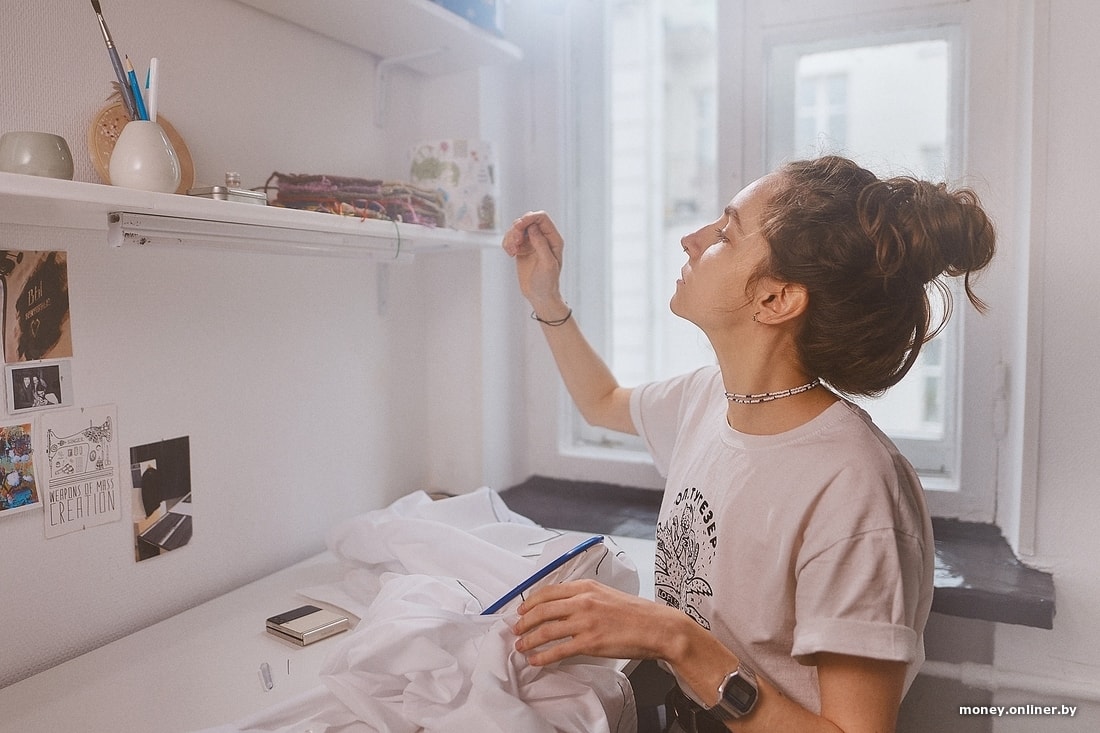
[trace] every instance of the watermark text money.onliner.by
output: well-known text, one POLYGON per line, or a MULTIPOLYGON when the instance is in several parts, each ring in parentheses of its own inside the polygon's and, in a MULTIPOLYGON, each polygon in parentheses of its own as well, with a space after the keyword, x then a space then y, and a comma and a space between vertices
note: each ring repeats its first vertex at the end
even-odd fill
POLYGON ((1073 717, 1077 711, 1077 706, 1061 705, 1043 705, 1028 704, 1024 705, 1004 706, 959 706, 959 715, 979 715, 996 717, 1015 716, 1058 716, 1073 717))

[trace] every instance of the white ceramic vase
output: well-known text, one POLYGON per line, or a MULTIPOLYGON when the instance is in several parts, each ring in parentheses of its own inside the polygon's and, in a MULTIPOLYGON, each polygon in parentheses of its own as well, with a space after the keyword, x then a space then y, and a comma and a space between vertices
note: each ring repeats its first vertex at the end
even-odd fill
POLYGON ((176 191, 181 181, 181 169, 177 154, 162 127, 154 121, 135 120, 127 123, 120 134, 112 152, 109 163, 109 174, 112 185, 158 192, 172 193, 176 191))

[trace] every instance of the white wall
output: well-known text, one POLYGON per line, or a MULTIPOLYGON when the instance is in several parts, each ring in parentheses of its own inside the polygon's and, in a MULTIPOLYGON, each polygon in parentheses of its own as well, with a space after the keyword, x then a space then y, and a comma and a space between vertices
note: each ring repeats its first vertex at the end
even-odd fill
MULTIPOLYGON (((104 232, 5 224, 0 204, 0 248, 68 250, 76 405, 116 404, 121 464, 127 465, 129 446, 189 435, 196 523, 191 544, 166 556, 134 563, 129 491, 124 491, 123 521, 46 541, 40 511, 0 517, 0 609, 5 629, 0 647, 0 687, 321 550, 325 532, 343 517, 382 505, 412 489, 443 487, 462 492, 487 482, 481 414, 486 403, 506 410, 482 385, 482 359, 493 347, 480 322, 482 259, 477 251, 419 258, 407 265, 223 251, 107 247, 104 232)), ((239 170, 246 186, 261 185, 272 171, 403 178, 407 149, 418 138, 478 136, 482 122, 477 71, 430 79, 396 70, 384 129, 373 125, 375 58, 229 0, 111 0, 102 4, 117 44, 141 68, 156 54, 163 73, 162 114, 181 132, 193 156, 199 183, 220 183, 225 170, 239 170)), ((29 3, 0 0, 0 131, 32 129, 61 133, 73 148, 77 180, 98 182, 84 142, 88 124, 111 90, 112 71, 90 3, 29 3)), ((504 482, 519 479, 510 454, 493 456, 488 478, 504 482)))
MULTIPOLYGON (((1039 7, 1050 12, 1039 19, 1048 24, 1049 42, 1038 66, 1035 166, 1032 191, 1042 208, 1033 212, 1032 296, 1040 317, 1037 334, 1041 341, 1033 366, 1039 375, 1037 446, 1035 561, 1053 571, 1058 609, 1052 632, 1001 625, 996 634, 995 663, 998 668, 1051 680, 1055 689, 1100 691, 1100 639, 1095 632, 1100 618, 1100 579, 1095 570, 1100 546, 1096 526, 1100 503, 1095 477, 1100 475, 1100 455, 1095 445, 1100 429, 1095 389, 1084 386, 1100 356, 1100 308, 1093 287, 1100 277, 1100 209, 1096 204, 1096 175, 1100 167, 1100 152, 1095 143, 1095 121, 1100 118, 1100 89, 1091 81, 1100 59, 1091 31, 1100 26, 1100 6, 1090 0, 1054 0, 1039 7)), ((1074 730, 1095 727, 1100 716, 1100 704, 1094 691, 1091 705, 1074 720, 1002 719, 994 726, 997 731, 1074 730)), ((1036 694, 1007 690, 998 695, 998 704, 1023 704, 1035 700, 1036 694)), ((1067 698, 1073 695, 1054 692, 1045 699, 1067 698)))

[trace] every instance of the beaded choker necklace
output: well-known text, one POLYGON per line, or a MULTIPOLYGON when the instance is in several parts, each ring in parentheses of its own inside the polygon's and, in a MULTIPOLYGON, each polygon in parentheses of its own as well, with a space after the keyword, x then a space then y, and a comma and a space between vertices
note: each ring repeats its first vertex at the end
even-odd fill
POLYGON ((795 395, 808 391, 816 387, 820 384, 820 379, 814 379, 809 383, 796 387, 781 391, 752 394, 743 394, 727 392, 725 394, 728 401, 738 404, 755 404, 768 402, 795 395))

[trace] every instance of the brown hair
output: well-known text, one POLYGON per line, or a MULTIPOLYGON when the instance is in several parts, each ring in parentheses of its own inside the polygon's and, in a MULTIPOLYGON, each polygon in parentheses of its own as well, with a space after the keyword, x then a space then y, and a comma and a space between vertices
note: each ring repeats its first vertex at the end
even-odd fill
POLYGON ((994 229, 974 192, 902 176, 883 180, 844 157, 832 156, 790 163, 779 170, 777 190, 763 214, 763 232, 772 253, 761 274, 806 286, 810 301, 796 340, 799 356, 808 373, 821 378, 841 392, 853 395, 877 395, 901 380, 915 362, 921 346, 941 331, 951 313, 951 296, 941 276, 963 276, 967 298, 983 313, 986 305, 971 289, 971 274, 989 265, 995 250, 994 229), (934 328, 931 322, 929 283, 944 301, 943 318, 934 328))

